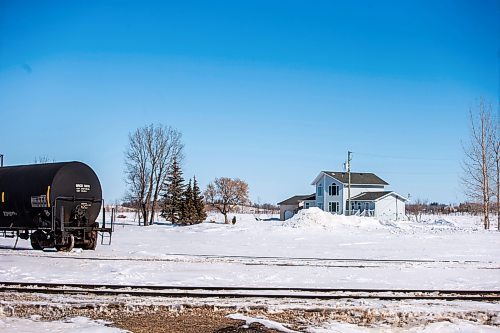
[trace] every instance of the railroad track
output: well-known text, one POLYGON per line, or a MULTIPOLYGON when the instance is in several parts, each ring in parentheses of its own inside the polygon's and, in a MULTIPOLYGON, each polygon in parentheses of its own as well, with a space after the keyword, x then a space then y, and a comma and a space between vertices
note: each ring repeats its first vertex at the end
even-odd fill
POLYGON ((204 287, 182 286, 147 286, 125 285, 113 285, 41 283, 0 282, 0 293, 13 293, 73 294, 100 295, 114 296, 125 295, 144 297, 208 298, 261 298, 284 299, 315 299, 319 300, 350 299, 410 300, 452 300, 500 302, 500 290, 415 290, 399 289, 395 290, 383 289, 338 289, 318 288, 250 287, 204 287))
POLYGON ((473 260, 437 260, 415 259, 379 259, 357 258, 331 258, 297 257, 258 256, 219 255, 201 254, 202 255, 191 254, 169 253, 164 256, 155 258, 125 257, 92 257, 68 254, 61 255, 60 253, 53 252, 35 253, 30 252, 26 253, 0 253, 0 257, 18 256, 42 258, 49 260, 100 261, 113 262, 129 262, 152 263, 163 262, 172 263, 177 262, 198 263, 215 262, 227 264, 237 264, 251 266, 273 266, 296 267, 351 268, 377 268, 391 266, 419 265, 422 267, 439 267, 442 265, 449 265, 455 267, 469 267, 473 266, 477 269, 488 269, 492 270, 499 269, 498 263, 488 261, 484 262, 473 260))
MULTIPOLYGON (((353 262, 376 263, 438 263, 461 264, 494 264, 489 261, 484 262, 477 260, 443 260, 421 259, 381 259, 359 258, 335 258, 301 257, 271 256, 256 256, 234 255, 198 254, 170 253, 163 254, 167 257, 152 258, 130 257, 98 257, 76 256, 61 255, 57 252, 35 252, 29 251, 29 253, 14 252, 10 253, 0 253, 0 256, 16 256, 39 257, 53 259, 69 259, 80 260, 103 261, 129 261, 154 262, 171 261, 174 259, 183 259, 192 258, 209 259, 224 260, 228 259, 239 260, 258 260, 281 261, 302 261, 338 262, 353 262)), ((13 249, 0 246, 0 249, 15 250, 13 249)))

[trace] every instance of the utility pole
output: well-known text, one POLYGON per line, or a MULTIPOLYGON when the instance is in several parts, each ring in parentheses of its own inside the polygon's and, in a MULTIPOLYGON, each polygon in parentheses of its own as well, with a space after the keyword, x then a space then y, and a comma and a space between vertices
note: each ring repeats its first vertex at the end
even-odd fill
POLYGON ((399 197, 395 196, 396 204, 396 221, 398 221, 398 198, 399 197))
POLYGON ((348 151, 347 165, 348 177, 348 205, 347 214, 348 216, 351 215, 351 168, 352 152, 348 151))

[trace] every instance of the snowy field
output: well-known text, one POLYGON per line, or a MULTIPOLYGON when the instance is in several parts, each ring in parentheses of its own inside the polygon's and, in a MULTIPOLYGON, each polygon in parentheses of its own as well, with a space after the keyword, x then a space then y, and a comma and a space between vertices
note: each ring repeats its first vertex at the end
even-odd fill
MULTIPOLYGON (((257 216, 250 214, 236 214, 237 221, 235 225, 222 224, 222 215, 210 215, 206 222, 195 226, 180 227, 161 221, 150 227, 138 226, 131 213, 116 223, 111 246, 98 245, 96 251, 83 251, 77 248, 68 254, 53 250, 33 251, 28 241, 20 240, 14 250, 15 239, 0 239, 0 281, 89 283, 102 284, 208 286, 309 287, 340 288, 481 289, 500 290, 500 231, 482 231, 480 218, 469 216, 424 216, 422 222, 396 221, 381 221, 371 218, 334 216, 316 209, 302 210, 293 218, 285 222, 278 221, 276 216, 257 216)), ((79 318, 53 323, 40 322, 35 319, 20 319, 5 317, 0 312, 0 332, 37 332, 44 329, 59 332, 120 332, 102 323, 79 318)), ((498 332, 498 326, 483 326, 464 322, 439 322, 423 327, 415 328, 414 332, 498 332)), ((362 328, 344 323, 334 322, 323 327, 310 328, 309 332, 393 332, 382 328, 362 328)), ((474 303, 463 302, 464 310, 471 311, 475 307, 474 303)), ((499 312, 498 304, 489 304, 487 310, 499 312)))
MULTIPOLYGON (((320 287, 331 288, 400 288, 423 289, 498 289, 500 285, 500 232, 481 230, 479 218, 469 216, 425 217, 422 223, 406 222, 381 222, 371 218, 333 216, 316 209, 310 209, 283 223, 274 219, 267 221, 257 221, 254 215, 237 215, 236 225, 208 222, 192 226, 180 227, 161 222, 150 227, 137 226, 132 214, 116 223, 111 246, 98 245, 96 251, 84 251, 76 249, 69 253, 32 250, 28 241, 19 240, 16 249, 12 249, 15 239, 0 239, 0 281, 70 282, 75 283, 216 286, 320 287)), ((208 220, 222 221, 222 216, 209 216, 208 220)))

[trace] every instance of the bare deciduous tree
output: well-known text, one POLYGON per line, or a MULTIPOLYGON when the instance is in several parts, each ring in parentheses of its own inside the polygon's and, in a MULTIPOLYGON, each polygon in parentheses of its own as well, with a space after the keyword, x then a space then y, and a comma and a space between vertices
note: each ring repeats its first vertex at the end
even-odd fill
POLYGON ((485 101, 481 99, 478 107, 477 114, 470 110, 470 141, 464 148, 465 157, 462 165, 464 173, 462 180, 467 196, 474 201, 481 203, 485 229, 490 229, 490 224, 489 214, 490 210, 490 202, 492 195, 491 184, 493 168, 495 133, 496 128, 492 116, 492 105, 486 105, 485 101))
POLYGON ((52 158, 50 158, 46 155, 42 155, 34 158, 34 163, 37 164, 53 163, 56 161, 52 158))
POLYGON ((413 215, 415 219, 415 222, 421 222, 422 220, 422 216, 426 210, 428 205, 428 200, 424 200, 418 199, 416 201, 407 205, 406 210, 409 215, 413 215))
POLYGON ((238 205, 246 204, 249 201, 248 196, 248 184, 242 180, 223 177, 219 178, 216 178, 213 183, 208 184, 205 193, 204 193, 207 204, 215 208, 224 215, 224 220, 227 225, 228 223, 227 214, 235 210, 238 205))
POLYGON ((500 231, 500 132, 500 119, 497 119, 495 123, 494 138, 493 144, 494 160, 494 169, 495 171, 494 182, 496 186, 495 197, 496 195, 496 203, 497 225, 497 230, 500 231))
POLYGON ((151 157, 152 172, 150 178, 151 210, 150 223, 152 223, 154 215, 156 211, 159 196, 163 186, 165 184, 168 174, 168 172, 172 165, 174 158, 175 158, 179 164, 183 158, 183 145, 181 141, 181 133, 169 127, 156 127, 153 134, 153 138, 150 142, 149 148, 148 150, 151 157))
POLYGON ((172 128, 159 125, 150 125, 138 129, 129 135, 129 144, 125 154, 126 176, 128 187, 128 192, 127 196, 131 201, 136 203, 140 212, 144 225, 150 225, 153 221, 158 203, 159 194, 165 181, 170 167, 174 158, 178 161, 182 160, 183 156, 183 145, 181 141, 181 133, 172 128))

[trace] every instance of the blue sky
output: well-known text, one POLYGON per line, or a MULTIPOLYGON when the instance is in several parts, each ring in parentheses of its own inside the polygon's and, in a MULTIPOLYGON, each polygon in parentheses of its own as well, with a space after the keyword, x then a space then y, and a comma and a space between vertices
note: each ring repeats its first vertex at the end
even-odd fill
POLYGON ((498 1, 133 1, 0 1, 0 150, 9 165, 32 163, 37 156, 45 155, 57 161, 80 160, 92 166, 100 177, 106 198, 113 201, 122 197, 125 191, 123 172, 128 133, 139 127, 152 123, 171 125, 182 132, 186 156, 183 167, 186 179, 196 174, 202 186, 220 176, 238 177, 249 182, 252 201, 275 203, 295 194, 313 193, 310 183, 321 170, 341 170, 348 150, 353 151, 353 171, 376 172, 401 194, 432 201, 458 202, 464 199, 464 190, 460 185, 462 151, 460 142, 467 139, 467 114, 481 96, 490 101, 498 113, 499 71, 499 23, 500 5, 498 1))

